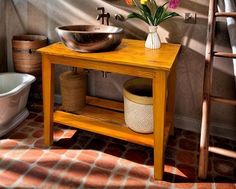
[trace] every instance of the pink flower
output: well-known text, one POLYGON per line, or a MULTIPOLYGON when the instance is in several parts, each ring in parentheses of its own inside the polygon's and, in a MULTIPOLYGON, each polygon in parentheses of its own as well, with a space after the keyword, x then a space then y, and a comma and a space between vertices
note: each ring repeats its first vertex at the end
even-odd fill
POLYGON ((179 6, 180 0, 170 0, 169 3, 168 7, 173 9, 177 8, 178 4, 179 6))

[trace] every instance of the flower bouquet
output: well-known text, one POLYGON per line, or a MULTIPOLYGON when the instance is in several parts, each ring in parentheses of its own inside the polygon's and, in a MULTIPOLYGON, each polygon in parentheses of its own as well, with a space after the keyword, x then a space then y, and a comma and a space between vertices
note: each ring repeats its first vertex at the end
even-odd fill
POLYGON ((168 11, 168 8, 175 9, 179 4, 180 0, 172 0, 168 1, 161 5, 158 5, 156 1, 158 0, 139 0, 141 1, 133 0, 125 0, 126 4, 130 5, 134 5, 138 10, 138 12, 132 12, 128 15, 127 19, 137 18, 145 22, 149 25, 149 32, 145 45, 146 48, 157 49, 155 48, 160 48, 161 44, 159 36, 157 32, 157 26, 164 21, 168 19, 176 16, 180 16, 178 13, 174 12, 168 11))

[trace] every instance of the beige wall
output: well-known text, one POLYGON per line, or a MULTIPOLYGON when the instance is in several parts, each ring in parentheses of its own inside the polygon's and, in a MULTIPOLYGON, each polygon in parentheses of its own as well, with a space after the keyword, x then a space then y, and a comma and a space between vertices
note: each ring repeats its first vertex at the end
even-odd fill
MULTIPOLYGON (((177 10, 181 15, 185 12, 197 12, 197 24, 187 24, 183 22, 183 18, 176 18, 163 23, 159 28, 159 33, 163 42, 182 43, 182 50, 177 61, 177 81, 176 104, 176 126, 191 129, 199 130, 200 125, 202 89, 204 62, 205 44, 207 25, 208 0, 182 0, 181 5, 177 10)), ((43 34, 48 36, 51 42, 57 41, 58 38, 54 30, 56 26, 72 24, 99 24, 95 19, 97 15, 96 7, 104 6, 109 13, 113 16, 117 13, 127 15, 130 8, 125 5, 122 0, 49 0, 12 0, 7 2, 7 17, 6 21, 7 25, 8 59, 8 66, 9 70, 13 69, 11 57, 11 39, 13 35, 25 33, 25 32, 39 34, 43 34)), ((109 75, 108 78, 102 78, 100 72, 91 72, 89 76, 89 82, 90 94, 120 100, 122 99, 122 83, 130 77, 113 74, 109 75)), ((236 116, 234 107, 218 105, 214 106, 214 110, 212 111, 213 129, 216 133, 226 135, 231 138, 236 136, 236 116)), ((216 85, 214 85, 214 91, 223 95, 230 97, 235 97, 235 88, 233 79, 232 66, 229 60, 217 60, 215 67, 215 75, 216 85)), ((137 20, 130 20, 126 22, 121 22, 115 21, 112 17, 111 24, 120 26, 124 28, 127 36, 132 38, 145 39, 147 30, 147 26, 143 23, 137 20)), ((225 23, 221 22, 219 29, 220 37, 217 41, 217 48, 223 50, 230 51, 225 23)), ((66 68, 58 67, 56 70, 57 74, 66 68)), ((58 81, 56 84, 58 93, 58 81)))
POLYGON ((0 72, 4 72, 2 71, 6 70, 6 57, 7 59, 6 54, 6 32, 5 34, 6 30, 6 24, 5 19, 6 21, 5 14, 5 4, 6 6, 5 2, 6 2, 5 0, 1 0, 0 3, 0 72))

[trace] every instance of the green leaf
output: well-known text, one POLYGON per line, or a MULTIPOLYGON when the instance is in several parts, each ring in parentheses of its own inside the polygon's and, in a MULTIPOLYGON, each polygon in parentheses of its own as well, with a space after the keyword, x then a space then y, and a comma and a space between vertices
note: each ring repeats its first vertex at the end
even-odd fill
POLYGON ((136 1, 137 0, 133 0, 134 5, 136 6, 141 14, 144 15, 143 7, 139 5, 136 1))
POLYGON ((148 22, 150 25, 154 25, 154 21, 152 16, 151 11, 147 5, 142 4, 141 7, 142 5, 144 15, 148 21, 148 22))
POLYGON ((134 0, 133 1, 139 12, 138 13, 134 12, 130 13, 127 17, 129 19, 133 18, 137 18, 142 20, 148 24, 151 25, 156 26, 160 24, 162 22, 168 19, 176 16, 180 16, 178 13, 172 12, 167 11, 168 7, 167 5, 168 1, 161 6, 158 6, 155 0, 151 0, 147 3, 149 4, 139 4, 134 0))
POLYGON ((160 23, 168 19, 176 16, 180 16, 178 13, 174 12, 166 12, 166 13, 162 19, 160 23))
POLYGON ((139 4, 136 4, 138 3, 134 0, 132 0, 134 4, 137 8, 142 10, 142 8, 143 7, 139 6, 139 4))
POLYGON ((149 24, 147 19, 143 16, 137 13, 133 12, 131 13, 126 17, 129 19, 136 18, 140 19, 149 24))
POLYGON ((153 16, 154 16, 156 11, 158 7, 158 6, 155 0, 150 0, 147 4, 147 5, 150 9, 153 16))
POLYGON ((154 16, 154 25, 159 25, 159 20, 160 20, 162 15, 164 11, 164 9, 161 5, 160 7, 158 7, 154 16))
POLYGON ((151 0, 151 3, 153 3, 157 9, 158 6, 155 0, 151 0))
POLYGON ((161 6, 158 7, 155 13, 154 18, 154 24, 155 26, 159 25, 161 20, 162 20, 163 15, 164 15, 166 10, 164 6, 169 2, 167 2, 165 3, 161 6))

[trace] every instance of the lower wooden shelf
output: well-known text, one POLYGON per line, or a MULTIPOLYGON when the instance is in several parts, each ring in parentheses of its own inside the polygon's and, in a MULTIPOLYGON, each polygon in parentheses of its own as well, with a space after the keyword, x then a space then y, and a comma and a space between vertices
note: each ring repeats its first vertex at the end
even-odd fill
MULTIPOLYGON (((54 122, 69 126, 88 131, 104 135, 123 140, 135 143, 146 146, 153 147, 154 145, 154 138, 153 134, 142 134, 135 132, 128 128, 125 124, 124 118, 124 114, 121 112, 122 108, 119 108, 119 111, 116 111, 118 107, 122 107, 123 103, 112 101, 110 109, 108 109, 109 105, 104 108, 104 104, 109 104, 108 100, 104 100, 103 104, 103 99, 88 97, 88 104, 81 112, 77 112, 77 114, 74 114, 62 111, 54 111, 54 122), (98 103, 95 102, 98 101, 98 103)), ((169 117, 167 112, 166 118, 165 131, 165 144, 167 141, 171 124, 169 117)))

